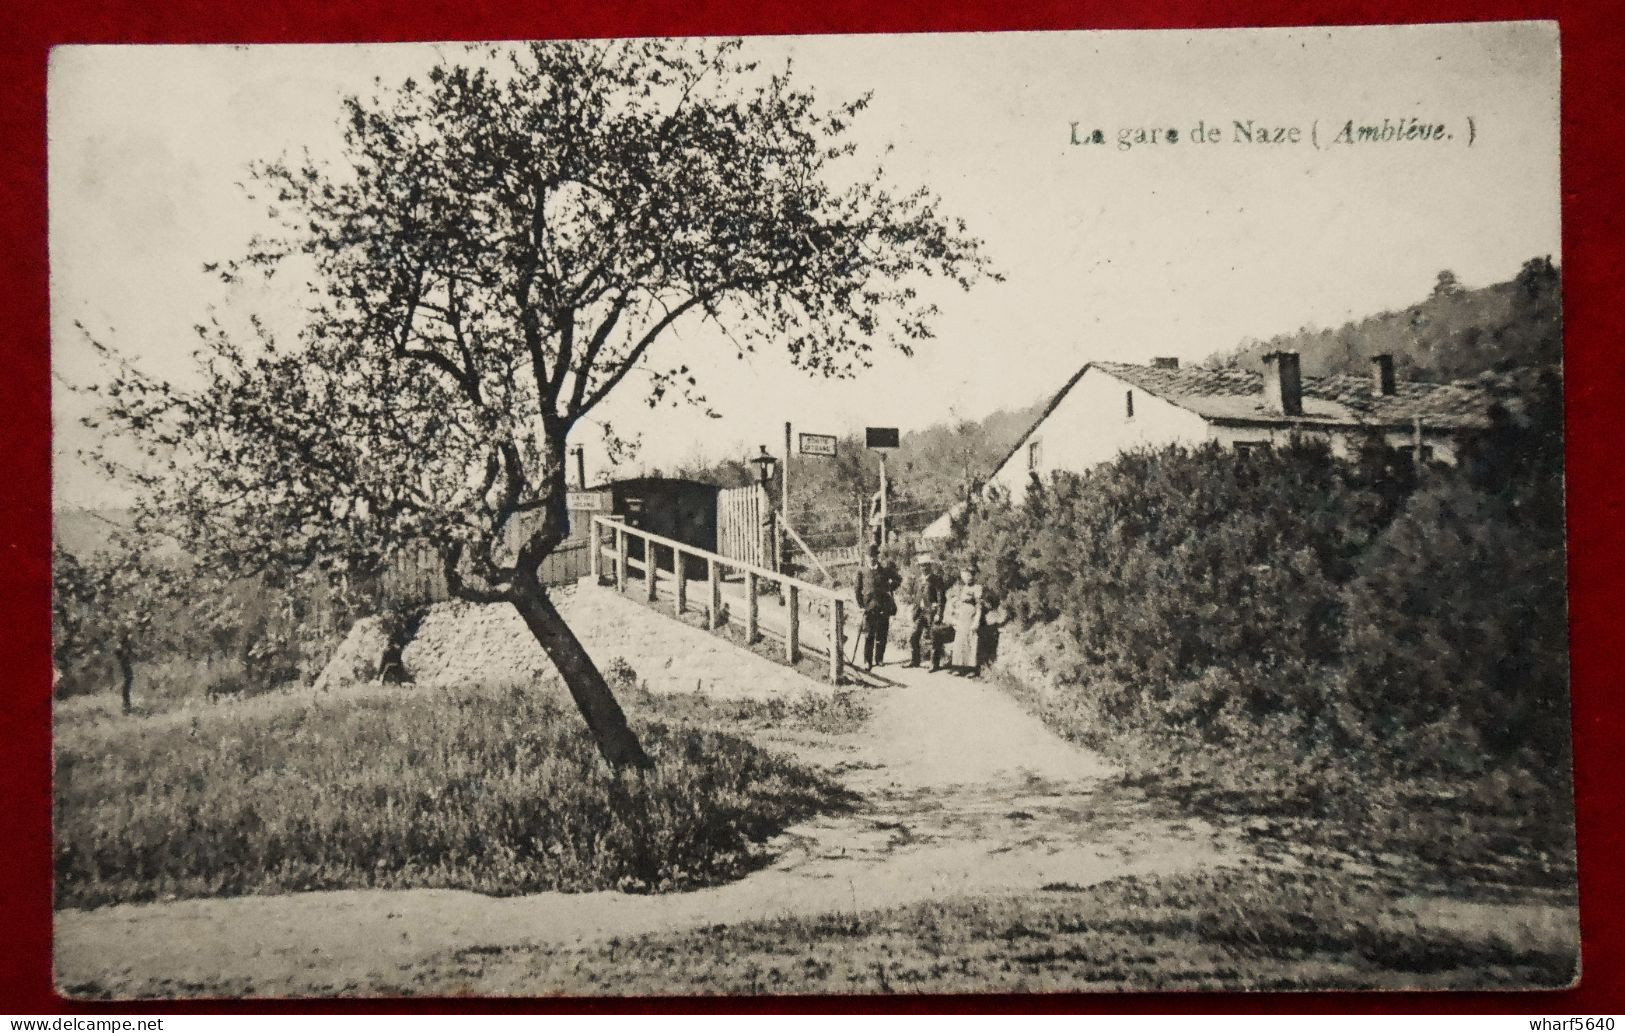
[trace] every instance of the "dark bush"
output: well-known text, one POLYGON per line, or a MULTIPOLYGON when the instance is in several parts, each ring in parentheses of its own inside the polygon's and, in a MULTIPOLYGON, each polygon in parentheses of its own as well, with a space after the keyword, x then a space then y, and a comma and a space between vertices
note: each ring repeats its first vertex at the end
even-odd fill
POLYGON ((1176 685, 1216 667, 1329 663, 1335 661, 1341 638, 1339 586, 1351 576, 1357 558, 1379 531, 1386 506, 1359 466, 1334 462, 1323 445, 1304 444, 1243 458, 1214 446, 1131 453, 1084 475, 1061 474, 1016 506, 994 504, 981 510, 967 529, 963 550, 978 560, 989 587, 1023 623, 1061 621, 1077 644, 1076 662, 1136 686, 1148 699, 1165 699, 1176 685))
POLYGON ((1566 593, 1562 528, 1533 526, 1512 518, 1502 502, 1455 478, 1422 490, 1363 559, 1345 594, 1347 609, 1344 649, 1348 698, 1369 723, 1373 737, 1391 742, 1396 753, 1418 767, 1480 766, 1482 758, 1503 758, 1528 750, 1546 759, 1538 767, 1563 770, 1568 746, 1566 593), (1452 739, 1458 748, 1439 750, 1440 738, 1452 739))
POLYGON ((1181 782, 1198 772, 1210 785, 1193 793, 1255 807, 1263 801, 1307 817, 1354 813, 1390 828, 1410 827, 1404 785, 1428 783, 1424 795, 1493 814, 1473 827, 1560 826, 1569 791, 1565 556, 1562 518, 1561 409, 1555 377, 1516 408, 1494 412, 1492 427, 1462 465, 1413 471, 1385 450, 1367 449, 1352 462, 1335 459, 1324 446, 1301 444, 1243 457, 1214 446, 1131 453, 1082 475, 1059 475, 1016 504, 995 498, 982 504, 961 527, 952 551, 978 561, 984 583, 1020 624, 1049 626, 1043 667, 1059 684, 1039 702, 1047 719, 1075 738, 1098 743, 1181 782), (1509 817, 1514 800, 1531 818, 1509 817))

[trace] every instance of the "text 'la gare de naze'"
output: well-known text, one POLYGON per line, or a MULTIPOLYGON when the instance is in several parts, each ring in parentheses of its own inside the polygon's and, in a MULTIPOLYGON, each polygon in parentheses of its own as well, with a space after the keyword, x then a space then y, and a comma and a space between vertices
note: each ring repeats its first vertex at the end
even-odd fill
MULTIPOLYGON (((1217 144, 1228 140, 1234 143, 1256 145, 1287 145, 1313 143, 1318 146, 1314 125, 1307 129, 1300 125, 1269 125, 1247 120, 1232 120, 1228 135, 1222 125, 1209 125, 1203 120, 1185 132, 1173 127, 1136 126, 1117 129, 1115 139, 1117 149, 1126 151, 1136 147, 1179 144, 1183 142, 1198 144, 1217 144)), ((1454 138, 1443 122, 1428 122, 1416 116, 1395 119, 1385 118, 1379 123, 1364 123, 1349 118, 1338 126, 1329 143, 1342 144, 1443 141, 1454 138)), ((1104 129, 1085 129, 1083 122, 1070 122, 1070 145, 1106 145, 1108 137, 1104 129)))

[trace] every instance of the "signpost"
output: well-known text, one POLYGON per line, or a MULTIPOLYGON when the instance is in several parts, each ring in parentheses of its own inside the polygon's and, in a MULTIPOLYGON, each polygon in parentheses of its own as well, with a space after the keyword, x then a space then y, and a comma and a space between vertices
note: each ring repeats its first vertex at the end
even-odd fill
MULTIPOLYGON (((784 457, 782 477, 782 510, 785 528, 788 533, 793 534, 790 518, 791 510, 790 457, 792 453, 792 424, 787 420, 784 429, 784 457)), ((803 432, 799 436, 799 452, 804 455, 832 457, 836 454, 837 437, 833 435, 812 434, 803 432)))
POLYGON ((878 504, 878 532, 876 544, 883 547, 887 544, 889 514, 885 450, 899 447, 899 430, 894 427, 867 427, 865 433, 866 447, 878 451, 880 467, 880 486, 878 504))
MULTIPOLYGON (((787 528, 790 524, 791 504, 791 485, 790 476, 792 433, 791 421, 786 421, 784 427, 784 446, 781 490, 782 500, 782 521, 787 528)), ((788 546, 776 538, 776 547, 780 548, 784 554, 788 555, 788 546)))

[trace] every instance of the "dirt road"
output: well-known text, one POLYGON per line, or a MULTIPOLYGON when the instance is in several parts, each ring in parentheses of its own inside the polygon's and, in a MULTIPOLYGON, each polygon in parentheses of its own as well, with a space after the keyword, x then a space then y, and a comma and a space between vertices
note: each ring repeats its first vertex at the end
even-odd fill
MULTIPOLYGON (((806 759, 830 769, 863 799, 859 809, 794 827, 773 843, 774 863, 737 882, 694 892, 653 896, 606 892, 493 898, 456 890, 347 891, 130 905, 58 913, 56 959, 58 984, 68 993, 121 996, 368 994, 400 983, 400 975, 445 952, 526 944, 567 944, 794 914, 857 911, 948 896, 1027 891, 1059 882, 1081 886, 1122 875, 1177 871, 1218 860, 1227 850, 1216 831, 1198 822, 1174 823, 1156 818, 1139 798, 1106 782, 1113 771, 1099 756, 1061 740, 995 687, 945 674, 930 674, 891 665, 881 669, 892 687, 866 690, 872 717, 854 736, 805 746, 806 759)), ((587 596, 585 605, 612 609, 617 625, 600 638, 625 655, 630 621, 664 621, 664 649, 678 625, 633 603, 587 596)), ((815 685, 780 667, 775 688, 791 694, 815 685)), ((571 992, 572 986, 527 987, 535 994, 571 992)), ((761 667, 746 664, 754 689, 760 691, 761 667)))

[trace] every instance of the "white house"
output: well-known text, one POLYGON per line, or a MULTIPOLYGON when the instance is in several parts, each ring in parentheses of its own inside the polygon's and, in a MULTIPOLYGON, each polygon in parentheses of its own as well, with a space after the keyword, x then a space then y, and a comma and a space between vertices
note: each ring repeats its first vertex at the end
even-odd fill
MULTIPOLYGON (((1081 472, 1133 449, 1218 442, 1237 451, 1280 444, 1293 437, 1328 440, 1335 455, 1347 456, 1374 433, 1393 447, 1421 451, 1425 460, 1457 463, 1464 438, 1489 426, 1489 409, 1498 396, 1493 376, 1447 384, 1397 382, 1391 355, 1373 357, 1371 376, 1302 377, 1297 353, 1279 352, 1266 356, 1263 373, 1236 368, 1181 367, 1177 359, 1156 359, 1149 365, 1108 362, 1089 362, 1063 386, 1040 416, 995 469, 985 485, 1022 499, 1034 476, 1045 480, 1056 470, 1081 472)), ((923 534, 927 539, 947 537, 952 511, 939 517, 923 534)))

